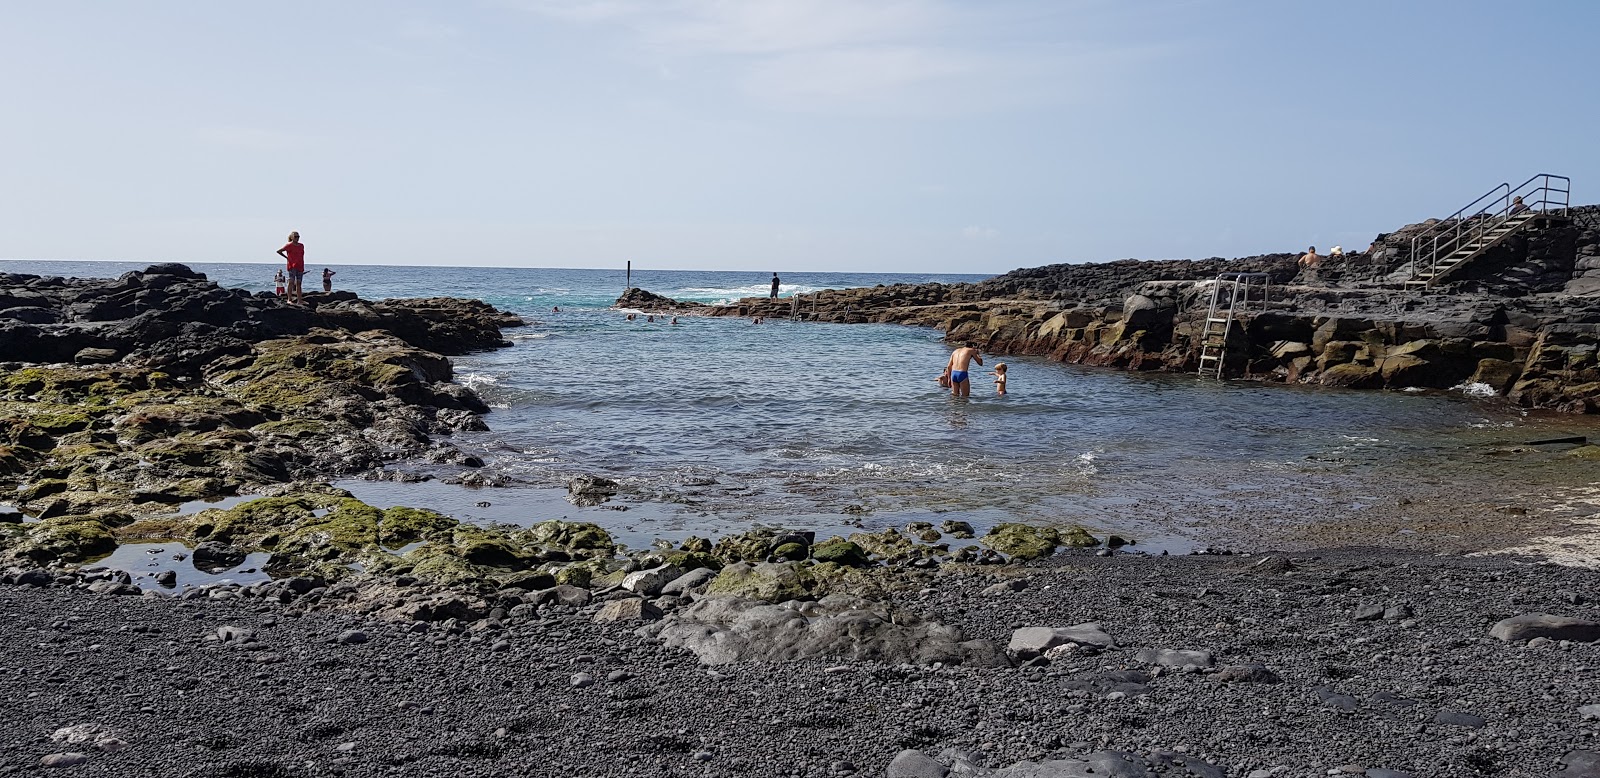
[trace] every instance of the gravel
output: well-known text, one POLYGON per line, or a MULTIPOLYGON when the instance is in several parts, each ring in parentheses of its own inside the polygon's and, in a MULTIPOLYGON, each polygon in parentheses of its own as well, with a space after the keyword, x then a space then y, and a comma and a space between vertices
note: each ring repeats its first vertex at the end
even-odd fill
POLYGON ((1102 764, 1127 775, 1171 778, 1340 776, 1599 776, 1600 644, 1549 638, 1509 642, 1489 634, 1495 624, 1524 613, 1597 620, 1595 572, 1501 557, 1433 557, 1369 551, 1285 557, 1264 566, 1260 557, 1066 556, 1016 568, 911 572, 895 606, 1003 647, 1020 628, 1096 624, 1115 644, 1060 643, 1014 667, 915 666, 827 657, 705 666, 692 654, 638 635, 639 622, 595 622, 601 603, 541 606, 525 616, 416 624, 247 599, 116 596, 58 585, 0 585, 0 696, 0 775, 35 775, 52 763, 51 774, 91 776, 822 776, 891 774, 891 762, 920 774, 1073 775, 1102 764), (1353 620, 1361 606, 1408 607, 1405 619, 1353 620), (1028 587, 999 598, 983 591, 1023 571, 1028 587))

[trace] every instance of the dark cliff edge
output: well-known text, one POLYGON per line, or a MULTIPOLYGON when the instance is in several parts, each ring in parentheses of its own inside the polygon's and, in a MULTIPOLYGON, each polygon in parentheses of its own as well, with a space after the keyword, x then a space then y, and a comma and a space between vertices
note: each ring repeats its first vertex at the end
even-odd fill
POLYGON ((1001 355, 1037 355, 1060 361, 1137 370, 1195 371, 1212 287, 1219 272, 1259 272, 1272 278, 1266 300, 1255 299, 1235 322, 1228 337, 1225 375, 1259 380, 1357 388, 1448 388, 1475 383, 1524 407, 1583 413, 1600 412, 1600 206, 1583 206, 1563 217, 1548 219, 1486 252, 1446 284, 1420 291, 1403 287, 1410 273, 1405 248, 1412 236, 1436 222, 1412 225, 1378 237, 1367 250, 1324 259, 1318 283, 1305 283, 1296 264, 1298 254, 1272 254, 1245 258, 1062 264, 1018 270, 978 283, 901 285, 823 291, 775 300, 750 298, 706 311, 715 316, 758 316, 841 323, 893 323, 941 328, 949 341, 968 343, 1001 355))

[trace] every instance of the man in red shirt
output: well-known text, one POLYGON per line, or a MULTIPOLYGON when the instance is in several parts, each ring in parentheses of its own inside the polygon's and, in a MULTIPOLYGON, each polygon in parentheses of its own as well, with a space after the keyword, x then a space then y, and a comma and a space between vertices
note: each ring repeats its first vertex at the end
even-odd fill
POLYGON ((288 293, 289 301, 293 304, 303 304, 303 297, 302 284, 305 272, 304 255, 304 246, 300 241, 299 232, 291 232, 288 236, 288 243, 276 252, 287 260, 288 282, 288 293))

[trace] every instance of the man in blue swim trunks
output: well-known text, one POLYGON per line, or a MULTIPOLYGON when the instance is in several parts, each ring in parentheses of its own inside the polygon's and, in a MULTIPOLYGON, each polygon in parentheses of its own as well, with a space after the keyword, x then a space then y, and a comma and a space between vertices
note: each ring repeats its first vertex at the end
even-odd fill
POLYGON ((980 367, 984 364, 980 351, 969 343, 955 350, 951 355, 947 364, 952 395, 959 397, 970 397, 970 384, 968 369, 971 362, 975 360, 980 367))

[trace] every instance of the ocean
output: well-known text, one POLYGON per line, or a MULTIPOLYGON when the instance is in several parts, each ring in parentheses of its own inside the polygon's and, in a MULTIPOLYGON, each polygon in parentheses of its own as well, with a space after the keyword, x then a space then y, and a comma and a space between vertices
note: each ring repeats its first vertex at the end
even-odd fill
MULTIPOLYGON (((893 325, 844 325, 697 317, 631 321, 609 307, 625 287, 621 270, 347 266, 338 268, 335 287, 370 297, 474 297, 523 315, 529 325, 507 331, 511 348, 454 358, 458 380, 478 391, 493 408, 489 432, 458 435, 454 443, 488 461, 485 472, 508 482, 502 489, 348 479, 338 484, 370 502, 431 507, 464 518, 525 524, 549 518, 595 520, 633 546, 736 531, 757 524, 836 533, 958 518, 982 528, 1003 521, 1072 524, 1136 539, 1138 550, 1179 552, 1267 543, 1422 544, 1470 531, 1515 533, 1513 524, 1547 520, 1537 506, 1592 483, 1592 464, 1567 456, 1561 447, 1524 445, 1540 438, 1600 434, 1591 418, 1527 412, 1469 390, 1417 393, 1329 390, 1082 367, 1029 357, 991 357, 975 372, 971 399, 953 399, 934 382, 949 352, 938 331, 893 325), (580 474, 602 475, 622 483, 623 493, 602 507, 578 508, 563 500, 567 481, 580 474), (996 397, 987 369, 998 359, 1009 364, 1009 395, 996 397), (1499 511, 1511 504, 1536 506, 1530 513, 1499 511)), ((770 272, 641 271, 633 285, 679 299, 716 302, 767 293, 770 272)), ((783 294, 875 284, 972 281, 981 276, 783 272, 783 294)), ((128 263, 0 262, 0 271, 110 277, 144 265, 128 263)), ((198 264, 192 266, 227 287, 270 289, 273 265, 198 264)), ((448 467, 398 462, 395 468, 446 476, 448 467)))

